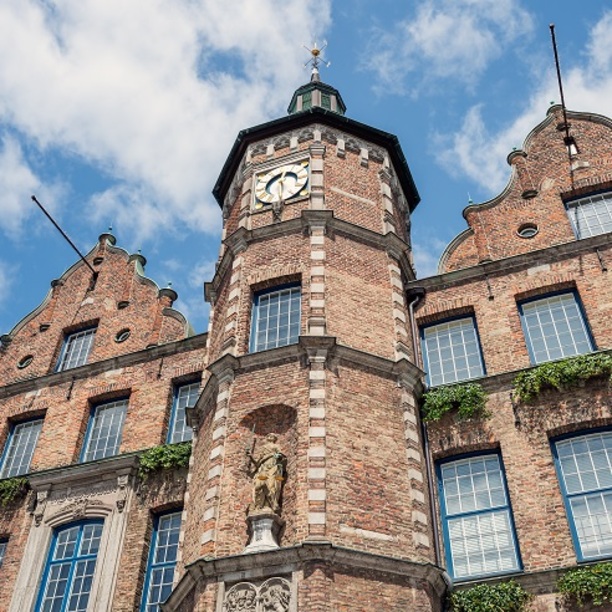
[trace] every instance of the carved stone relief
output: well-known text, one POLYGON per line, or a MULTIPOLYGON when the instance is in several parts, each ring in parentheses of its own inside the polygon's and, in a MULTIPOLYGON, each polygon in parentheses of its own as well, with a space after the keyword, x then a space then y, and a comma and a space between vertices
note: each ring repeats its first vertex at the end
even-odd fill
POLYGON ((226 591, 223 607, 223 612, 289 612, 291 600, 291 590, 289 581, 279 577, 273 577, 258 585, 248 582, 242 582, 235 585, 226 591))

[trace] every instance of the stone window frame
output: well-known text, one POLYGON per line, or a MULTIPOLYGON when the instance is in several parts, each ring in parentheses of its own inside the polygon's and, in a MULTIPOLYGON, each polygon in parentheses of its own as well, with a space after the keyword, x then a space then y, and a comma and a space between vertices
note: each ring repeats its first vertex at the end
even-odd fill
POLYGON ((201 385, 201 375, 200 378, 194 378, 179 382, 174 382, 172 390, 172 403, 170 413, 166 443, 170 444, 193 440, 192 428, 187 424, 186 411, 186 407, 193 407, 199 396, 199 392, 201 385), (181 400, 181 391, 189 388, 191 393, 192 387, 195 388, 195 402, 189 404, 191 396, 189 392, 188 401, 183 406, 181 400), (177 436, 177 424, 181 424, 180 429, 181 435, 177 436), (191 433, 191 435, 186 434, 191 433))
POLYGON ((299 281, 269 286, 253 292, 252 299, 252 310, 249 340, 249 353, 255 353, 267 350, 297 343, 301 332, 302 302, 303 295, 302 290, 302 283, 299 281), (259 317, 261 305, 260 301, 262 297, 268 297, 276 293, 280 295, 284 291, 298 289, 299 291, 295 294, 290 294, 290 310, 294 300, 297 302, 299 308, 297 319, 297 337, 292 341, 291 322, 288 327, 287 341, 282 343, 276 342, 275 346, 267 346, 267 341, 265 347, 260 347, 257 341, 257 334, 259 330, 260 321, 259 317))
MULTIPOLYGON (((475 312, 470 310, 447 316, 442 315, 434 320, 426 323, 419 324, 419 331, 423 360, 423 364, 427 377, 428 384, 433 387, 449 384, 455 384, 487 376, 487 372, 483 349, 481 344, 479 330, 475 312), (475 375, 464 378, 458 378, 456 377, 452 380, 446 380, 432 384, 429 369, 429 356, 427 348, 425 335, 427 329, 445 325, 465 320, 471 320, 480 363, 480 373, 475 375)), ((465 343, 461 343, 461 347, 465 350, 465 343)), ((442 372, 443 378, 448 374, 446 372, 442 372)), ((453 371, 456 375, 456 370, 453 363, 453 371)), ((464 352, 462 356, 466 356, 464 352)))
POLYGON ((453 455, 437 461, 435 467, 438 486, 438 496, 440 511, 440 518, 442 525, 442 533, 448 572, 453 578, 455 582, 468 581, 485 577, 499 576, 507 574, 515 574, 523 571, 523 566, 512 506, 507 482, 506 473, 500 448, 453 455), (461 517, 490 515, 499 512, 506 513, 511 535, 513 550, 516 566, 504 570, 471 574, 459 577, 455 576, 449 528, 449 521, 461 517), (505 499, 506 503, 480 510, 474 510, 448 514, 442 469, 452 463, 459 464, 467 461, 495 456, 498 462, 505 499))
POLYGON ((32 459, 36 449, 44 421, 44 413, 29 416, 29 417, 9 421, 9 431, 0 459, 0 479, 20 476, 29 473, 32 459), (6 472, 6 462, 17 437, 21 436, 21 430, 17 432, 18 427, 19 428, 35 424, 40 423, 34 444, 25 448, 19 461, 22 465, 26 452, 29 448, 30 455, 27 464, 27 468, 16 472, 6 472))
POLYGON ((586 194, 576 198, 564 200, 565 209, 569 220, 577 240, 579 240, 607 233, 612 231, 612 190, 607 189, 591 193, 586 194), (594 213, 598 213, 597 202, 603 202, 604 214, 601 220, 598 215, 596 228, 586 223, 585 228, 581 227, 581 220, 586 221, 585 210, 592 209, 594 213), (605 230, 606 225, 609 225, 611 229, 605 230))
POLYGON ((149 552, 147 556, 147 563, 139 610, 142 612, 146 612, 150 605, 149 599, 151 584, 151 577, 154 569, 165 568, 172 568, 172 585, 174 581, 175 572, 178 560, 179 546, 179 539, 183 521, 182 520, 183 510, 180 508, 174 508, 160 513, 153 515, 153 523, 150 540, 149 552), (167 562, 155 563, 154 558, 157 551, 157 547, 159 534, 159 524, 163 519, 178 516, 178 525, 176 528, 176 535, 177 539, 176 548, 176 555, 173 562, 167 562))
MULTIPOLYGON (((572 500, 584 499, 598 493, 612 492, 612 486, 600 486, 586 490, 568 492, 566 476, 563 471, 563 467, 559 455, 559 448, 571 441, 583 441, 607 434, 610 438, 612 448, 612 430, 608 427, 574 431, 550 438, 550 444, 554 462, 556 474, 564 504, 569 528, 578 562, 589 562, 612 557, 612 551, 599 554, 585 554, 579 531, 576 524, 575 515, 572 505, 572 500)), ((577 472, 582 485, 581 475, 583 472, 577 472)), ((589 458, 593 461, 592 453, 589 451, 589 458)), ((608 521, 612 521, 611 516, 608 521)))
MULTIPOLYGON (((548 292, 538 292, 538 294, 517 302, 521 326, 525 343, 531 363, 533 366, 578 355, 587 354, 597 350, 596 344, 591 331, 587 316, 578 292, 575 286, 571 288, 548 292), (545 348, 549 358, 542 360, 537 358, 533 346, 532 333, 526 321, 525 309, 525 305, 548 301, 559 296, 572 296, 575 305, 580 318, 582 330, 589 345, 589 350, 578 352, 568 352, 563 349, 563 354, 557 357, 550 357, 550 352, 551 348, 546 344, 545 348)), ((555 337, 558 341, 559 335, 555 327, 555 337)), ((574 336, 572 333, 572 342, 576 344, 574 336)))
MULTIPOLYGON (((55 371, 60 372, 79 367, 87 363, 93 347, 98 326, 95 324, 70 332, 66 332, 57 362, 55 371), (82 338, 87 338, 87 346, 83 355, 79 353, 79 357, 74 365, 68 365, 72 356, 73 346, 72 342, 76 342, 82 338)), ((77 350, 81 353, 82 344, 80 344, 77 350)))
POLYGON ((81 451, 80 458, 80 463, 105 459, 119 454, 125 422, 129 405, 129 396, 103 402, 96 403, 91 405, 89 417, 81 451), (88 458, 90 447, 99 410, 112 407, 122 405, 123 409, 119 431, 113 453, 107 453, 108 449, 104 450, 104 455, 101 457, 88 458))

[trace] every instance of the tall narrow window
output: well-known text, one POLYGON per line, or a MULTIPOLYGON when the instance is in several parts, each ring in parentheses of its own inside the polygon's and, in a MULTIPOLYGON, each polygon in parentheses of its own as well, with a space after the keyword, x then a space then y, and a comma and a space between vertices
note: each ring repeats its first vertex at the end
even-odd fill
POLYGON ((195 381, 194 383, 186 384, 175 387, 173 404, 168 435, 168 443, 176 443, 191 440, 193 436, 192 428, 186 423, 186 408, 194 406, 198 398, 200 383, 195 381))
POLYGON ((66 336, 58 362, 56 369, 58 371, 62 371, 83 365, 87 362, 93 343, 96 331, 96 327, 73 333, 66 336))
POLYGON ((300 331, 301 287, 294 285, 255 294, 251 334, 251 353, 296 343, 298 339, 300 331))
POLYGON ((8 478, 24 474, 29 471, 30 465, 39 436, 42 427, 43 419, 36 419, 14 424, 11 427, 5 449, 0 462, 0 478, 8 478))
POLYGON ((87 521, 59 528, 54 532, 35 610, 43 612, 85 612, 88 607, 103 526, 102 521, 87 521))
POLYGON ((520 570, 520 563, 509 502, 500 457, 494 453, 441 463, 438 467, 442 516, 449 571, 456 580, 520 570))
POLYGON ((566 203, 567 212, 574 229, 577 238, 579 239, 601 234, 612 232, 612 191, 583 198, 566 203))
POLYGON ((120 446, 124 421, 127 410, 128 399, 122 400, 99 405, 94 408, 89 423, 82 455, 83 462, 106 458, 117 454, 120 446))
POLYGON ((577 554, 578 560, 587 560, 612 556, 612 431, 604 431, 557 440, 553 445, 554 456, 577 554))
POLYGON ((169 514, 159 515, 155 520, 149 556, 141 609, 142 612, 158 612, 160 604, 164 602, 171 593, 177 557, 180 527, 181 523, 181 512, 174 512, 169 514))
POLYGON ((0 538, 0 567, 1 569, 2 565, 5 555, 8 542, 9 541, 5 538, 0 538))
POLYGON ((553 360, 590 352, 595 349, 575 292, 568 292, 532 300, 520 304, 521 319, 526 340, 532 363, 537 364, 553 360))
POLYGON ((422 338, 425 367, 427 371, 430 385, 435 386, 448 383, 452 383, 481 376, 485 373, 474 318, 466 317, 429 326, 422 328, 422 338))

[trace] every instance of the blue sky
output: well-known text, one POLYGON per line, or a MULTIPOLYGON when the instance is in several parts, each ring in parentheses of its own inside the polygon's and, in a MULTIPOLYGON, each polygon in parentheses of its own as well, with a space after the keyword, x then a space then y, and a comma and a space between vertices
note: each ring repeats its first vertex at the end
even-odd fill
POLYGON ((466 226, 461 214, 469 198, 483 202, 502 190, 510 175, 505 156, 542 120, 551 101, 559 101, 548 24, 555 22, 568 108, 612 115, 612 7, 602 0, 584 2, 507 0, 282 0, 61 0, 3 0, 0 4, 0 335, 6 333, 44 298, 51 282, 75 261, 75 255, 29 200, 34 192, 85 253, 95 245, 98 235, 112 225, 119 245, 131 253, 141 249, 148 261, 146 273, 162 287, 171 281, 180 298, 176 303, 200 333, 206 329, 208 310, 201 285, 211 278, 219 246, 221 214, 210 192, 238 130, 284 115, 294 89, 308 80, 306 44, 328 40, 326 54, 332 65, 322 70, 322 79, 340 89, 350 117, 398 135, 422 198, 412 220, 417 271, 421 277, 433 274, 442 248, 466 226))

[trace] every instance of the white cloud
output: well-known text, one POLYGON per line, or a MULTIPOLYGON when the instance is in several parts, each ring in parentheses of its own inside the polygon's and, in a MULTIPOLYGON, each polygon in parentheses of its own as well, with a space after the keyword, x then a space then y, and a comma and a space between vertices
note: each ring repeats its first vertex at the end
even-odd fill
MULTIPOLYGON (((556 77, 552 70, 538 83, 537 89, 528 101, 522 113, 497 132, 489 130, 483 118, 482 105, 473 106, 465 115, 461 128, 453 134, 436 135, 437 160, 452 174, 463 173, 486 190, 493 196, 503 189, 510 176, 510 169, 506 162, 506 157, 513 147, 521 147, 529 132, 544 119, 546 110, 551 100, 559 100, 556 77)), ((612 11, 608 11, 591 30, 584 63, 571 65, 564 73, 564 89, 567 105, 570 110, 587 111, 610 115, 610 101, 612 97, 612 11)))
POLYGON ((5 261, 0 260, 0 286, 2 287, 2 291, 0 294, 0 306, 9 301, 13 282, 18 270, 18 267, 5 261))
POLYGON ((418 278, 424 278, 437 274, 438 261, 441 253, 447 245, 446 242, 435 237, 431 236, 428 238, 421 237, 421 239, 414 241, 412 245, 414 262, 416 269, 418 278))
POLYGON ((427 0, 418 4, 415 13, 398 23, 392 32, 378 31, 373 38, 366 66, 375 73, 380 86, 400 93, 405 91, 405 81, 410 75, 411 87, 415 87, 413 74, 417 73, 421 81, 425 82, 440 78, 457 80, 469 85, 473 85, 490 63, 499 57, 510 44, 531 32, 533 28, 532 16, 521 6, 519 0, 427 0))
MULTIPOLYGON (((159 224, 183 223, 202 231, 218 231, 218 208, 208 194, 237 131, 281 112, 283 101, 269 91, 291 91, 305 75, 295 68, 301 64, 304 32, 329 27, 330 0, 312 5, 294 0, 279 3, 272 0, 236 0, 230 5, 213 0, 66 0, 60 3, 28 0, 6 0, 0 4, 0 80, 4 92, 0 101, 0 121, 15 128, 46 152, 55 149, 71 151, 93 165, 102 166, 115 184, 92 199, 89 211, 95 221, 113 216, 127 229, 134 229, 142 240, 159 224)), ((11 223, 18 226, 24 219, 14 214, 11 223)))

